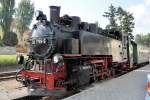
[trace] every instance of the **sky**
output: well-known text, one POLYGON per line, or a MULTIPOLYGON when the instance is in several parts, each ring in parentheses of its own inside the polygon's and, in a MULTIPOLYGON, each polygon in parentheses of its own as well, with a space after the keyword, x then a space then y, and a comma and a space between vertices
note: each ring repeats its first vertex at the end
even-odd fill
MULTIPOLYGON (((59 15, 64 16, 62 15, 67 14, 71 16, 77 16, 81 17, 81 20, 84 21, 91 23, 94 23, 98 21, 100 27, 105 28, 105 27, 108 23, 108 20, 102 16, 104 13, 104 12, 108 11, 108 7, 112 4, 116 7, 120 6, 124 9, 132 13, 135 18, 135 27, 133 33, 133 35, 138 34, 145 34, 149 32, 150 32, 150 0, 31 0, 31 1, 35 6, 35 10, 41 10, 46 14, 48 19, 49 19, 49 6, 53 5, 60 6, 61 6, 61 14, 59 15)), ((17 8, 17 4, 21 1, 20 0, 16 0, 16 6, 17 8)), ((33 18, 32 24, 36 22, 35 18, 33 18)))

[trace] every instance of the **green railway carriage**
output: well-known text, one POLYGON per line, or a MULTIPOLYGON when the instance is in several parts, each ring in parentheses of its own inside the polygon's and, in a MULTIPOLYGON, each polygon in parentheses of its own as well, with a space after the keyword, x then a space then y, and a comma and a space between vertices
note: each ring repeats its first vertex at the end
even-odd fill
POLYGON ((146 62, 147 61, 148 62, 149 61, 148 57, 149 51, 150 50, 149 47, 141 45, 138 45, 137 47, 138 51, 137 49, 138 53, 137 51, 138 59, 138 63, 146 62))
POLYGON ((130 47, 130 63, 137 65, 138 64, 145 63, 149 61, 149 52, 150 48, 146 46, 139 44, 135 43, 137 42, 131 41, 130 44, 129 49, 130 47))

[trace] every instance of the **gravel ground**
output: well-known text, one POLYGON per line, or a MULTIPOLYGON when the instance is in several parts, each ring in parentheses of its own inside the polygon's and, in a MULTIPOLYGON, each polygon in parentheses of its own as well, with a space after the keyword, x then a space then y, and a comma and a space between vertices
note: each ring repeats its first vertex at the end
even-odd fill
POLYGON ((70 97, 63 99, 66 100, 144 100, 144 98, 146 94, 147 82, 146 84, 147 77, 147 73, 150 73, 150 65, 148 65, 144 67, 133 71, 129 73, 114 79, 109 80, 102 83, 92 84, 94 85, 90 88, 70 97))
POLYGON ((22 84, 21 84, 14 79, 12 80, 4 81, 0 82, 0 100, 10 100, 21 97, 28 95, 27 93, 27 89, 24 87, 22 87, 22 84))
POLYGON ((18 65, 8 65, 6 66, 0 66, 0 73, 3 72, 16 71, 17 71, 22 67, 18 65))
POLYGON ((12 47, 7 46, 3 47, 0 47, 0 55, 1 55, 8 54, 6 55, 12 54, 16 54, 16 47, 12 47))

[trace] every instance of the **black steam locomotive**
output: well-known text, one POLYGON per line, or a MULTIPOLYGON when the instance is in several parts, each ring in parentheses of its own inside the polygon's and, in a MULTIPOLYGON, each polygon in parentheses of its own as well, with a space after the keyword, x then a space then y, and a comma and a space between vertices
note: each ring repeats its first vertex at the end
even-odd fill
POLYGON ((42 11, 36 11, 36 18, 38 22, 34 25, 32 31, 30 35, 29 42, 30 43, 29 48, 28 59, 24 63, 22 55, 18 57, 18 63, 23 64, 23 68, 19 71, 16 79, 20 81, 31 90, 30 92, 34 95, 38 94, 39 95, 54 95, 63 93, 66 91, 80 88, 82 86, 96 81, 115 76, 116 74, 124 72, 129 70, 134 67, 134 65, 138 63, 137 58, 137 51, 133 53, 133 49, 131 52, 129 45, 132 45, 132 48, 136 48, 137 44, 133 41, 126 35, 118 31, 105 29, 105 30, 92 23, 90 24, 86 22, 81 22, 80 17, 76 16, 71 16, 65 15, 61 17, 59 16, 60 12, 60 7, 54 6, 50 6, 50 21, 47 20, 46 15, 44 15, 42 11))

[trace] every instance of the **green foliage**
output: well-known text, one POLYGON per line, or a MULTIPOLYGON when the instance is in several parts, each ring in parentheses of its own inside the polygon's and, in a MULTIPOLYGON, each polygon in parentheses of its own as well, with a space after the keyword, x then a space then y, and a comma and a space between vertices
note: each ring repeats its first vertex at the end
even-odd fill
POLYGON ((3 43, 1 39, 1 35, 0 37, 0 47, 3 46, 3 43))
POLYGON ((109 22, 110 22, 106 27, 106 28, 119 30, 120 31, 131 36, 132 36, 132 32, 134 27, 134 18, 132 14, 128 12, 123 9, 121 8, 123 7, 115 7, 112 5, 111 4, 108 10, 108 12, 103 12, 106 14, 102 15, 107 18, 108 18, 109 22))
POLYGON ((8 34, 7 32, 5 36, 4 34, 3 41, 4 39, 4 44, 8 46, 13 46, 17 45, 18 41, 16 33, 10 32, 8 32, 8 34))
POLYGON ((26 31, 32 20, 34 12, 34 5, 30 3, 30 0, 21 0, 21 2, 19 4, 18 8, 16 10, 16 14, 17 28, 18 32, 22 35, 20 36, 23 36, 23 33, 26 31))
POLYGON ((120 31, 123 31, 121 32, 125 33, 129 35, 132 35, 132 33, 134 26, 134 21, 133 23, 134 18, 132 14, 124 10, 120 7, 118 7, 117 10, 117 16, 119 24, 119 27, 118 27, 120 31))
POLYGON ((1 47, 5 46, 2 40, 1 41, 1 36, 0 39, 0 47, 1 47))
POLYGON ((0 36, 1 38, 0 39, 2 39, 2 34, 3 36, 1 27, 0 25, 0 36))
POLYGON ((128 12, 127 12, 123 19, 122 23, 123 27, 122 28, 124 32, 130 35, 131 35, 133 30, 132 30, 134 27, 134 21, 133 23, 134 18, 133 15, 128 12))
POLYGON ((108 18, 109 22, 109 24, 105 27, 108 29, 117 29, 118 25, 117 25, 115 17, 116 17, 116 8, 111 4, 108 10, 108 12, 103 12, 106 14, 102 15, 107 18, 108 18))
POLYGON ((12 18, 14 11, 15 0, 1 0, 0 3, 1 3, 0 14, 0 25, 2 29, 2 31, 4 34, 4 35, 8 34, 6 33, 10 31, 10 26, 13 18, 12 18))
MULTIPOLYGON (((0 5, 0 22, 2 19, 2 7, 0 5)), ((1 4, 1 3, 0 2, 0 4, 1 4)))
POLYGON ((0 39, 0 47, 1 47, 5 46, 2 40, 1 41, 1 36, 0 39))
POLYGON ((150 33, 149 33, 145 35, 137 34, 135 38, 135 41, 140 44, 145 45, 149 47, 150 45, 150 33))

